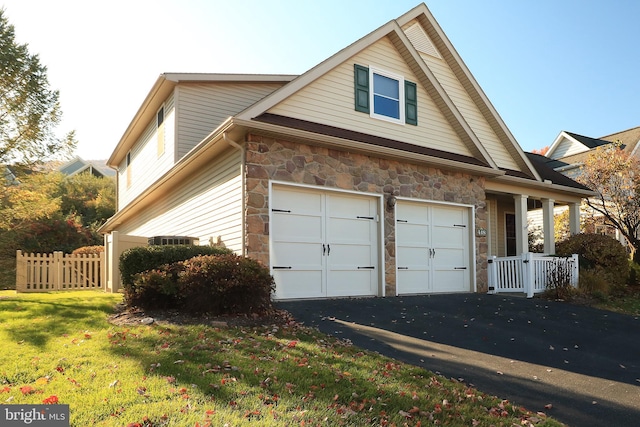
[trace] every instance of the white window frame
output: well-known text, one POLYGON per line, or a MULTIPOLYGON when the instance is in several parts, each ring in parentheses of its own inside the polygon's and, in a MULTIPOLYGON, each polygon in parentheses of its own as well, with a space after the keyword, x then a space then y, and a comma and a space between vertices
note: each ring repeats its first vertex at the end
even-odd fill
POLYGON ((398 124, 405 125, 405 86, 404 77, 400 75, 384 70, 382 70, 373 66, 369 66, 369 95, 370 117, 398 124), (397 120, 396 118, 376 113, 374 99, 375 95, 374 86, 374 74, 375 74, 395 80, 398 82, 399 96, 399 117, 397 120))

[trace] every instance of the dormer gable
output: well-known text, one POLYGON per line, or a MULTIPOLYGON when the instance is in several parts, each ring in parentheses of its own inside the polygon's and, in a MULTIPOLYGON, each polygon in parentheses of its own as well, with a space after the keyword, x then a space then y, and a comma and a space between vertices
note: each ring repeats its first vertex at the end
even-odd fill
POLYGON ((558 159, 586 152, 590 150, 609 143, 611 142, 605 140, 592 138, 577 134, 565 131, 561 131, 557 138, 556 138, 546 154, 546 156, 552 159, 558 159))
POLYGON ((356 132, 423 147, 428 147, 455 155, 468 157, 495 170, 514 171, 537 180, 539 176, 454 50, 423 3, 398 19, 391 21, 347 47, 236 116, 240 120, 259 121, 262 114, 312 123, 340 128, 350 132, 356 132))

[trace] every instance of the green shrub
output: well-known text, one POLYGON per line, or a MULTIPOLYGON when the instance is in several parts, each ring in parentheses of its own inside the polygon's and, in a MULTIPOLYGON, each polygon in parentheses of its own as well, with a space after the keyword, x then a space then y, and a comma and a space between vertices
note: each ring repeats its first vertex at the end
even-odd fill
POLYGON ((583 293, 600 300, 605 300, 610 292, 610 286, 601 273, 592 269, 581 269, 579 273, 579 290, 583 293))
POLYGON ((135 306, 150 309, 163 309, 178 308, 180 305, 180 298, 178 286, 178 276, 184 269, 183 261, 175 263, 163 265, 156 269, 140 273, 134 275, 134 285, 129 287, 125 291, 125 303, 130 307, 135 306))
POLYGON ((99 254, 103 252, 104 252, 104 246, 100 245, 96 245, 92 246, 86 246, 80 247, 72 251, 72 254, 99 254))
POLYGON ((629 262, 629 275, 628 284, 631 286, 636 286, 640 285, 640 264, 637 263, 631 260, 629 262))
POLYGON ((179 278, 180 295, 185 309, 190 312, 207 312, 217 314, 232 314, 265 313, 271 309, 271 295, 275 288, 273 277, 269 274, 269 270, 255 260, 231 254, 216 256, 203 256, 192 258, 184 263, 185 267, 179 278))
POLYGON ((155 269, 163 265, 185 260, 201 255, 231 254, 231 250, 223 247, 215 246, 170 245, 162 246, 155 246, 137 247, 126 250, 120 255, 119 266, 122 278, 122 284, 125 291, 132 286, 135 274, 155 269))
POLYGON ((148 309, 157 309, 176 308, 189 313, 208 313, 216 315, 257 314, 267 313, 272 309, 271 296, 275 286, 274 281, 267 268, 254 260, 232 254, 204 255, 162 266, 156 269, 134 275, 134 283, 125 292, 125 298, 128 305, 133 305, 148 309))
POLYGON ((629 266, 628 255, 625 248, 616 240, 608 236, 597 234, 576 234, 560 242, 556 246, 556 255, 567 256, 575 253, 579 255, 579 260, 581 271, 586 270, 599 275, 609 284, 611 290, 618 289, 626 285, 629 273, 629 266))

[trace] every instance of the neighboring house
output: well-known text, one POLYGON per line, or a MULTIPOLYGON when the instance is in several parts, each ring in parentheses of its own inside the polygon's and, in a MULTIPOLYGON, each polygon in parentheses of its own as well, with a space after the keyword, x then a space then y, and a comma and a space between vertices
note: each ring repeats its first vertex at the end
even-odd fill
MULTIPOLYGON (((640 127, 636 127, 598 138, 593 138, 565 131, 560 132, 546 154, 546 165, 574 180, 580 176, 581 168, 589 155, 597 148, 617 142, 621 143, 621 148, 633 156, 640 156, 639 150, 640 142, 640 127)), ((609 235, 626 245, 626 240, 618 230, 596 219, 602 216, 586 206, 582 207, 582 215, 596 218, 593 232, 609 235)), ((540 213, 531 212, 530 219, 534 227, 541 226, 540 213)), ((561 214, 567 207, 556 207, 556 215, 561 214)))
MULTIPOLYGON (((487 258, 492 255, 520 254, 527 251, 527 209, 543 205, 545 226, 553 230, 553 209, 556 203, 570 206, 573 230, 578 233, 580 200, 594 193, 524 153, 424 3, 391 21, 301 75, 161 74, 108 160, 108 165, 117 169, 118 211, 102 228, 109 255, 109 288, 118 289, 117 258, 122 249, 157 236, 189 236, 203 244, 220 241, 238 253, 258 260, 270 268, 276 283, 275 299, 487 291, 487 258)), ((552 248, 553 238, 544 243, 552 248)))
POLYGON ((89 173, 97 177, 114 176, 114 172, 101 164, 103 162, 93 161, 87 161, 78 156, 77 156, 58 167, 57 170, 67 176, 71 176, 82 173, 89 173))

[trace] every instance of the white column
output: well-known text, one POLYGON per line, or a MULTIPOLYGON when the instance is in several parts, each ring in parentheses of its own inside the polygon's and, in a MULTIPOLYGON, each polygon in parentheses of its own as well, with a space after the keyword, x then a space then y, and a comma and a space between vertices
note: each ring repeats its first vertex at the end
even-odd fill
POLYGON ((569 206, 569 219, 570 235, 580 234, 580 203, 570 203, 569 206))
POLYGON ((554 199, 542 199, 543 221, 544 247, 544 254, 555 254, 555 244, 554 221, 554 199))
POLYGON ((527 203, 528 195, 514 195, 515 206, 516 248, 516 254, 528 253, 528 234, 527 211, 527 203))

